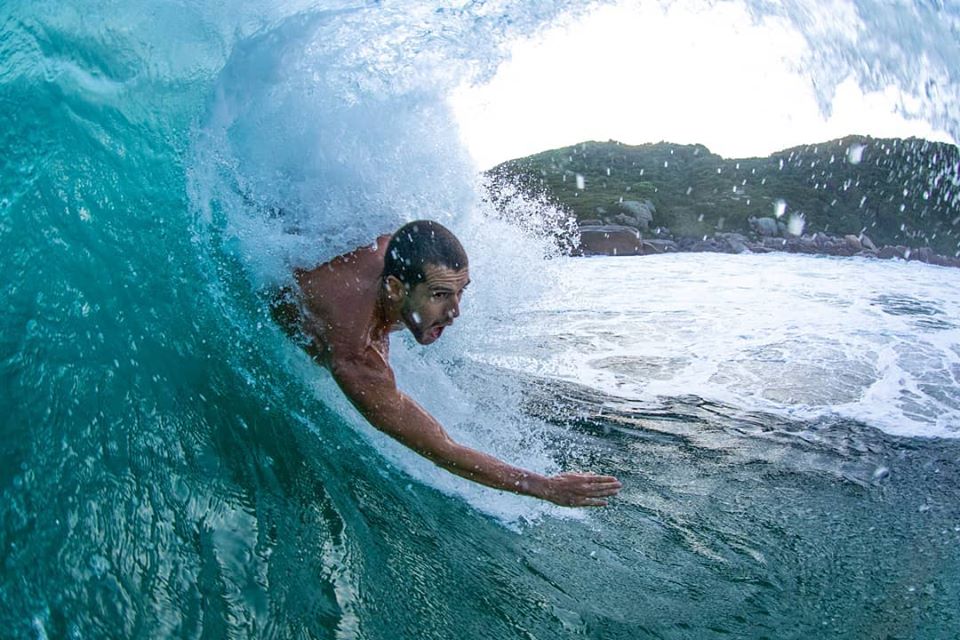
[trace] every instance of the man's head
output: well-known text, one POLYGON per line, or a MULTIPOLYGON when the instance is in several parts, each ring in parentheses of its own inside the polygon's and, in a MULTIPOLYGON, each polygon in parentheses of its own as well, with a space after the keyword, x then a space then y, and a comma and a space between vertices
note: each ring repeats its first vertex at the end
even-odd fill
POLYGON ((444 328, 450 325, 459 314, 459 303, 464 289, 469 282, 468 261, 462 245, 450 231, 437 222, 422 220, 406 224, 394 233, 387 246, 382 277, 389 299, 398 306, 401 319, 420 344, 430 344, 439 338, 444 328))

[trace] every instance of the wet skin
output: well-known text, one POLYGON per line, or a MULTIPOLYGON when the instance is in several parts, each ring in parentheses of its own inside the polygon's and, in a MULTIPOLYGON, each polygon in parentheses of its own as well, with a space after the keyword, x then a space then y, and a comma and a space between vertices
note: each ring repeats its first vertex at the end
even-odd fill
POLYGON ((389 333, 406 327, 420 344, 428 345, 438 340, 460 314, 460 301, 469 282, 469 268, 458 270, 428 264, 424 270, 425 280, 409 288, 394 277, 381 278, 389 235, 379 237, 375 245, 360 248, 310 270, 295 271, 299 292, 285 291, 274 301, 274 317, 290 334, 305 337, 304 349, 320 364, 329 369, 342 391, 371 424, 448 471, 487 486, 544 499, 565 506, 605 506, 607 498, 619 492, 621 485, 617 478, 586 473, 565 473, 548 477, 513 466, 488 455, 456 443, 430 414, 398 389, 389 361, 389 333))

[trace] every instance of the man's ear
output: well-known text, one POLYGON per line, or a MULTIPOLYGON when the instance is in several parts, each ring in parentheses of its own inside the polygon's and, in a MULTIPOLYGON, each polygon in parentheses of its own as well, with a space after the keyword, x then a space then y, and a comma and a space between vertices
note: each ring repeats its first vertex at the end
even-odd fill
POLYGON ((403 284, 397 277, 390 275, 385 278, 384 285, 389 300, 394 303, 402 301, 405 297, 407 292, 406 288, 403 284))

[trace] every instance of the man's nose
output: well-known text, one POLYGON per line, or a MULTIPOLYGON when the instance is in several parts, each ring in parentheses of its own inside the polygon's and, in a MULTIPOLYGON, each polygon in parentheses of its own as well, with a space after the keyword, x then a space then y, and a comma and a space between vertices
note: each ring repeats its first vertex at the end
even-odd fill
POLYGON ((453 319, 457 318, 460 314, 459 305, 459 301, 455 300, 452 304, 447 313, 450 318, 453 319))

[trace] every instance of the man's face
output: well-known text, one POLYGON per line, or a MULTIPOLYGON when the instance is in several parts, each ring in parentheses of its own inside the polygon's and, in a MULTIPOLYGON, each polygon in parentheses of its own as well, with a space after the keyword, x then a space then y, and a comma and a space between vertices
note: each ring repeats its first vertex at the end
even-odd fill
POLYGON ((459 304, 465 288, 469 283, 468 269, 455 270, 428 264, 424 269, 425 280, 414 286, 405 297, 402 309, 402 316, 405 324, 419 343, 425 345, 435 342, 441 335, 444 329, 452 324, 454 319, 459 316, 459 304))

